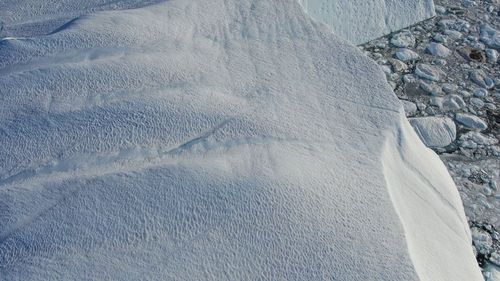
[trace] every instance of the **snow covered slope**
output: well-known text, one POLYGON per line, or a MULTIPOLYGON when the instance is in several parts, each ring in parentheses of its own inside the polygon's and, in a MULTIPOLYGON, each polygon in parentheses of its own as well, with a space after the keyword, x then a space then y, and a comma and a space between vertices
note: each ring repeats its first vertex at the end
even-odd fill
POLYGON ((291 0, 174 0, 133 10, 99 12, 73 20, 49 35, 22 39, 5 39, 0 44, 0 280, 410 280, 480 280, 481 276, 474 259, 467 225, 457 190, 439 158, 421 143, 404 116, 403 110, 376 64, 304 14, 298 2, 291 0))
POLYGON ((360 44, 404 28, 434 16, 434 7, 433 0, 299 0, 307 12, 315 19, 328 25, 340 36, 356 44, 360 44))

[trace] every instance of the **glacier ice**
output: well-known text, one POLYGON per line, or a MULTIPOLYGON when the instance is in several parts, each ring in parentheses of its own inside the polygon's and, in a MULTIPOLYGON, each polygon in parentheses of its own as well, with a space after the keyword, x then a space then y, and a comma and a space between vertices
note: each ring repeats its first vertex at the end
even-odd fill
POLYGON ((364 43, 390 33, 407 27, 429 18, 435 15, 433 0, 329 0, 298 0, 309 14, 315 19, 326 24, 332 28, 336 34, 356 44, 364 43))
MULTIPOLYGON (((50 34, 0 40, 0 281, 23 280, 418 280, 423 281, 482 280, 472 252, 470 234, 457 190, 440 159, 417 138, 378 66, 347 42, 337 38, 325 25, 312 21, 294 0, 172 0, 135 9, 98 12, 78 17, 50 34)), ((29 10, 28 1, 19 4, 20 10, 29 10)), ((76 13, 64 11, 60 18, 76 13)))
MULTIPOLYGON (((356 44, 360 44, 406 27, 431 17, 435 15, 433 0, 303 0, 298 0, 306 10, 313 18, 330 26, 336 34, 356 44)), ((46 1, 32 0, 25 0, 22 5, 16 0, 3 0, 0 4, 0 20, 6 24, 5 36, 11 36, 15 34, 19 36, 29 36, 49 33, 66 22, 78 16, 99 11, 136 8, 161 2, 165 0, 89 0, 85 1, 73 0, 46 1)))

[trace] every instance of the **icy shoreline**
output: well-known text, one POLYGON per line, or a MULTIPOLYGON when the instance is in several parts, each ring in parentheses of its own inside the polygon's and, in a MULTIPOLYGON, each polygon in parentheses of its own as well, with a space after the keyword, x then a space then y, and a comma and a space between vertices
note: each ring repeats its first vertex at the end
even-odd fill
POLYGON ((499 197, 500 173, 500 156, 499 97, 500 73, 498 49, 495 45, 495 34, 500 34, 500 7, 498 1, 472 1, 436 0, 437 17, 423 22, 404 30, 363 45, 368 55, 379 63, 386 75, 388 81, 402 101, 407 115, 425 143, 438 153, 450 172, 459 190, 473 234, 474 249, 486 280, 498 280, 498 275, 490 265, 500 263, 497 258, 500 252, 500 201, 499 197), (427 70, 427 74, 420 70, 427 70))

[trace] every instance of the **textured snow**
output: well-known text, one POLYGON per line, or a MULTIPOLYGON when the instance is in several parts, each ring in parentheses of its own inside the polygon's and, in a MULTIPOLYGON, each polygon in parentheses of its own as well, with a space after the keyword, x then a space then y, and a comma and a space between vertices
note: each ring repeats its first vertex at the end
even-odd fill
MULTIPOLYGON (((482 280, 472 252, 471 239, 458 192, 440 159, 422 144, 404 116, 403 108, 388 86, 378 66, 359 51, 334 36, 328 28, 311 20, 293 0, 260 1, 256 0, 173 0, 136 9, 100 12, 80 17, 49 34, 25 39, 8 39, 0 42, 0 218, 0 280, 421 280, 482 280)), ((30 9, 29 2, 21 2, 18 10, 30 9)))
POLYGON ((298 0, 307 12, 315 19, 328 25, 340 36, 356 44, 360 44, 412 25, 429 18, 435 15, 433 0, 329 0, 298 0))

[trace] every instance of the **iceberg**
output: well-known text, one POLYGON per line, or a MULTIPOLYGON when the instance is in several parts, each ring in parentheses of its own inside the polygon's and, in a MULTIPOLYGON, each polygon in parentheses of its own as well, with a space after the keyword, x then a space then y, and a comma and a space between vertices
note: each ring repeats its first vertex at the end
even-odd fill
POLYGON ((310 19, 298 2, 291 0, 171 0, 138 8, 97 12, 78 17, 47 34, 25 38, 15 37, 0 42, 0 281, 23 280, 399 280, 417 281, 482 280, 472 251, 470 235, 459 194, 442 161, 421 142, 404 115, 403 109, 377 64, 347 42, 334 35, 328 27, 310 19))
POLYGON ((407 27, 434 16, 435 14, 433 0, 325 0, 299 0, 306 11, 315 19, 326 24, 332 28, 337 35, 350 41, 356 44, 361 44, 393 32, 407 27))

